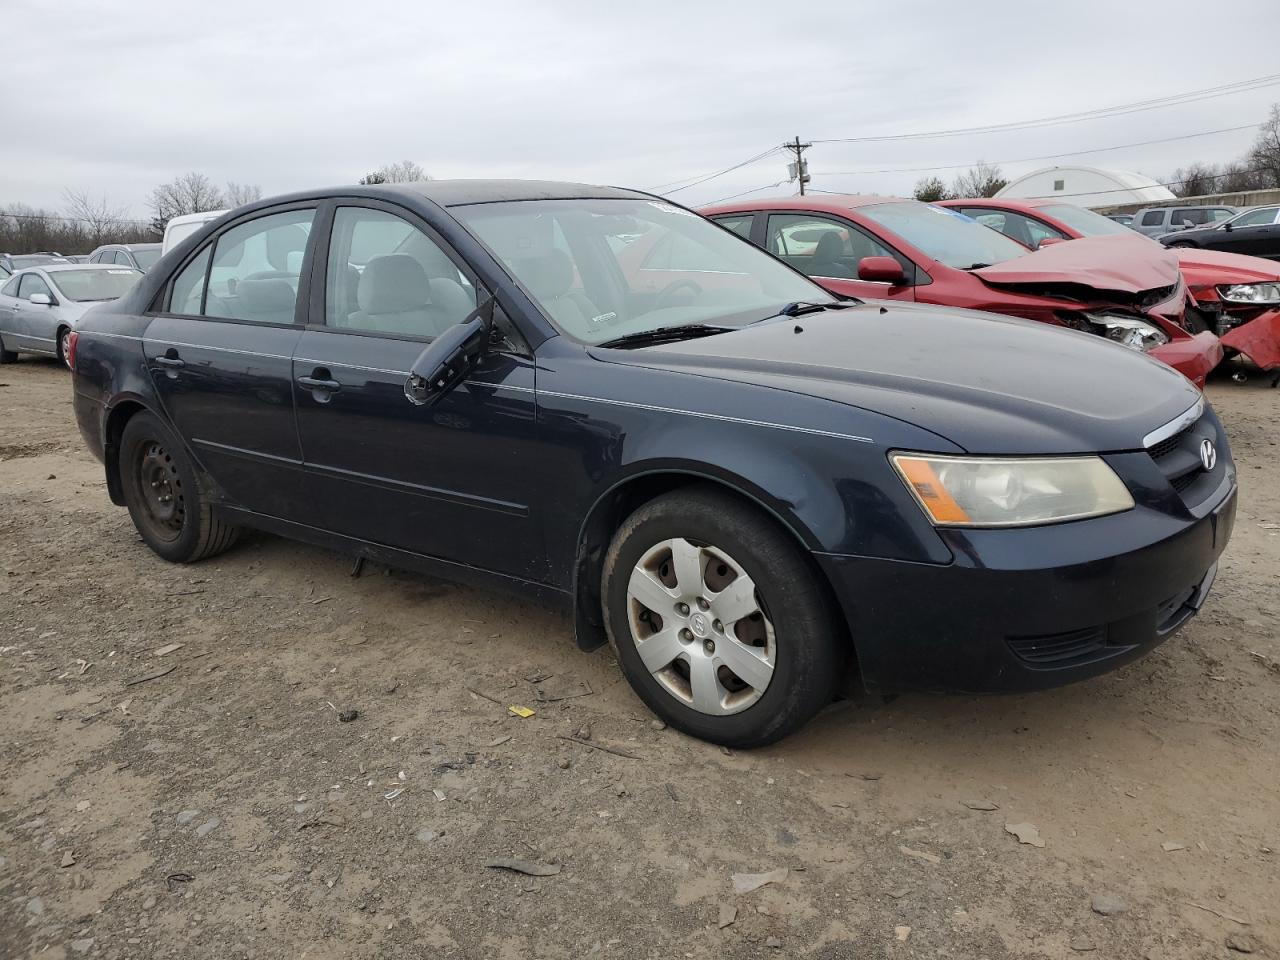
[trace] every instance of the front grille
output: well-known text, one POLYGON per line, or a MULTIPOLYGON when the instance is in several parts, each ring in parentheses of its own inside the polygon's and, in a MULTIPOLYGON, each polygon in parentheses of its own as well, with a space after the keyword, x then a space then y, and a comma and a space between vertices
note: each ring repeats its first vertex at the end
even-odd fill
POLYGON ((1064 633, 1033 637, 1008 637, 1008 643, 1013 652, 1025 662, 1041 667, 1066 666, 1076 662, 1092 659, 1106 647, 1106 626, 1099 626, 1064 633))
POLYGON ((1173 436, 1152 444, 1146 451, 1172 489, 1187 507, 1194 507, 1212 493, 1220 479, 1226 458, 1226 452, 1211 416, 1203 414, 1198 419, 1173 436), (1201 445, 1206 438, 1214 443, 1219 460, 1212 471, 1206 471, 1201 456, 1201 445))
POLYGON ((1169 454, 1178 449, 1185 435, 1192 428, 1188 427, 1174 436, 1159 442, 1148 449, 1149 455, 1158 462, 1169 454))

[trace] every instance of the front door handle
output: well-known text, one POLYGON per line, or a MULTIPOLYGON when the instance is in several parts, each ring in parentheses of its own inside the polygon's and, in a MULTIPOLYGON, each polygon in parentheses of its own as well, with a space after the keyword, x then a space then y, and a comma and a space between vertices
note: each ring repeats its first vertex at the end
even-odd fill
POLYGON ((180 357, 174 356, 164 355, 155 358, 155 362, 160 366, 172 369, 179 369, 185 367, 185 362, 180 357))
POLYGON ((307 376, 297 377, 297 383, 309 389, 330 392, 336 392, 341 389, 341 385, 337 380, 307 376))

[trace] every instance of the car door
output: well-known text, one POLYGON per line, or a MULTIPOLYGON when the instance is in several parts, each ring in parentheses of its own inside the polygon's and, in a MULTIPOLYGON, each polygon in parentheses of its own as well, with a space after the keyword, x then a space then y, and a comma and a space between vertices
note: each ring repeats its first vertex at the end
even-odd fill
POLYGON ((309 524, 345 535, 528 580, 545 580, 547 564, 539 520, 531 510, 531 485, 537 462, 533 360, 511 341, 494 348, 464 383, 430 407, 410 403, 404 389, 410 369, 429 341, 472 313, 485 295, 471 270, 430 225, 398 206, 373 200, 336 201, 329 217, 329 236, 314 266, 310 322, 294 354, 293 369, 298 431, 307 478, 309 524))
POLYGON ((4 340, 6 350, 13 351, 21 344, 25 350, 25 337, 19 331, 19 315, 20 301, 18 292, 22 279, 22 275, 13 275, 0 288, 0 335, 4 340))
POLYGON ((152 379, 167 414, 222 493, 240 507, 273 516, 291 518, 299 507, 302 483, 301 458, 293 412, 292 353, 301 334, 307 290, 304 266, 317 205, 313 202, 256 211, 229 225, 191 254, 164 289, 160 309, 146 329, 143 347, 152 379))
POLYGON ((1277 208, 1269 208, 1247 212, 1232 220, 1229 231, 1225 226, 1214 231, 1212 238, 1212 248, 1230 252, 1251 255, 1267 255, 1267 250, 1273 256, 1278 253, 1276 240, 1280 230, 1275 225, 1277 208))
POLYGON ((769 213, 762 241, 764 248, 834 292, 863 298, 915 300, 915 293, 912 279, 917 271, 914 263, 857 225, 845 219, 806 213, 769 213), (862 259, 873 256, 895 258, 902 266, 908 283, 893 285, 886 282, 858 279, 858 265, 862 259))
POLYGON ((56 300, 54 293, 44 276, 32 269, 20 274, 17 295, 12 314, 13 332, 19 347, 27 351, 53 354, 57 353, 56 332, 56 322, 52 305, 56 300), (31 303, 29 298, 36 293, 49 297, 50 303, 46 304, 31 303))

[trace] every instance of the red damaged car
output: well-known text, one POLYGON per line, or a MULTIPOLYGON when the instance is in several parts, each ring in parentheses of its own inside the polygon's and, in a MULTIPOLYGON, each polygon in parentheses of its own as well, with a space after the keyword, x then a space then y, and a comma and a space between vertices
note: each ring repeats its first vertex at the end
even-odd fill
POLYGON ((957 212, 912 200, 870 196, 810 195, 716 205, 699 211, 777 256, 835 292, 864 298, 905 300, 976 309, 1057 324, 1096 334, 1151 355, 1177 369, 1199 387, 1224 354, 1217 337, 1209 330, 1194 335, 1183 328, 1187 294, 1173 253, 1124 237, 1101 237, 1049 245, 1033 251, 957 212))
MULTIPOLYGON (((1194 306, 1187 311, 1187 327, 1192 330, 1210 330, 1219 336, 1223 345, 1244 353, 1265 370, 1280 369, 1280 264, 1258 257, 1189 247, 1170 249, 1177 258, 1194 306)), ((1111 235, 1128 236, 1154 242, 1099 214, 1058 200, 1021 200, 997 198, 942 201, 939 205, 957 210, 1029 247, 1036 247, 1046 239, 1073 239, 1111 235)))

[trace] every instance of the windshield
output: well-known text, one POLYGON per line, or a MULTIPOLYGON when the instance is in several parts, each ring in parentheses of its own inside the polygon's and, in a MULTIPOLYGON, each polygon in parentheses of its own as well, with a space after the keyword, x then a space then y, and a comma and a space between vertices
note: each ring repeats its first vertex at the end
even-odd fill
POLYGON ((145 271, 150 269, 159 259, 161 255, 161 251, 158 247, 154 248, 144 248, 132 247, 130 251, 139 268, 145 271))
POLYGON ((104 270, 96 269, 50 271, 49 275, 60 292, 66 299, 78 302, 113 300, 125 294, 142 274, 130 268, 121 267, 104 270))
POLYGON ((737 326, 775 316, 785 304, 800 301, 831 304, 835 298, 804 277, 739 237, 690 212, 664 202, 630 198, 516 201, 470 205, 450 208, 510 271, 554 324, 568 335, 588 343, 601 343, 634 333, 695 324, 737 326))
POLYGON ((858 212, 916 247, 939 263, 959 269, 969 269, 979 265, 993 265, 1025 255, 1030 251, 1020 244, 964 215, 952 210, 914 201, 902 201, 859 207, 858 212))
POLYGON ((1086 237, 1106 235, 1135 235, 1135 231, 1121 223, 1087 209, 1068 204, 1053 204, 1040 207, 1037 209, 1060 221, 1086 237))

